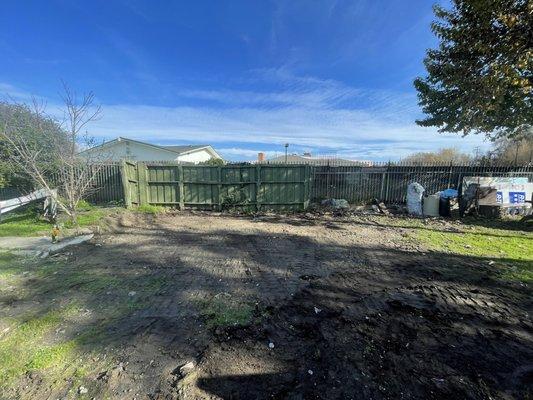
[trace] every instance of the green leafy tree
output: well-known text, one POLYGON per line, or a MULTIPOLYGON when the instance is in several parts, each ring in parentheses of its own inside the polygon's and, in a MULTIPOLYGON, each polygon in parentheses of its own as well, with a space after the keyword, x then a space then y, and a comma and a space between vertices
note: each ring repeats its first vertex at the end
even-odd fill
MULTIPOLYGON (((58 122, 42 113, 35 112, 34 108, 40 107, 37 103, 32 106, 22 104, 0 101, 0 129, 4 128, 8 125, 15 127, 18 131, 21 139, 26 147, 32 151, 39 166, 44 171, 48 171, 53 170, 55 162, 53 148, 54 150, 54 142, 49 139, 53 137, 60 143, 66 146, 67 142, 66 134, 58 122)), ((32 180, 25 170, 18 165, 13 159, 13 151, 12 147, 4 136, 0 134, 0 179, 1 183, 4 187, 11 186, 23 189, 29 189, 33 184, 32 180)))
POLYGON ((504 137, 509 138, 519 135, 533 135, 533 104, 532 99, 533 77, 533 2, 529 0, 453 0, 451 10, 436 5, 434 9, 437 19, 432 25, 432 30, 440 40, 439 48, 428 50, 424 63, 427 70, 427 76, 417 78, 414 83, 418 93, 419 103, 427 117, 417 122, 420 126, 437 126, 440 132, 457 132, 466 135, 472 133, 483 133, 492 139, 504 137))
POLYGON ((220 166, 225 165, 225 161, 223 159, 217 158, 213 158, 213 157, 206 161, 204 161, 199 163, 199 165, 214 166, 220 166))
POLYGON ((45 113, 45 109, 34 101, 32 105, 14 103, 7 106, 8 111, 0 128, 0 139, 7 162, 30 179, 33 187, 48 190, 59 206, 72 220, 76 222, 77 205, 91 193, 98 189, 95 178, 108 160, 108 155, 98 153, 91 157, 80 157, 78 153, 80 147, 91 147, 95 145, 95 139, 88 135, 86 129, 87 125, 96 120, 100 114, 100 106, 94 104, 94 95, 90 92, 79 97, 63 82, 64 119, 60 122, 45 113))

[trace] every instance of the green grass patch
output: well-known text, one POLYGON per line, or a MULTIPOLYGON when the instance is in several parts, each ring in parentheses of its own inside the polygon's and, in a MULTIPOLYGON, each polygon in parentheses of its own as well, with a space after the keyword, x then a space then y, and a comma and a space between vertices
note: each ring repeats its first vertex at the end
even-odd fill
POLYGON ((64 227, 68 229, 77 227, 100 226, 102 218, 108 214, 102 209, 98 208, 92 208, 92 209, 80 212, 76 215, 76 223, 70 219, 64 222, 64 227))
MULTIPOLYGON (((50 299, 32 306, 30 315, 27 310, 21 315, 0 320, 0 397, 5 393, 14 393, 24 375, 32 371, 37 371, 47 385, 63 388, 67 385, 77 387, 74 383, 79 382, 89 387, 90 383, 84 381, 87 371, 94 372, 99 366, 113 361, 113 354, 102 360, 100 349, 112 344, 115 339, 112 328, 116 327, 134 311, 152 305, 153 296, 166 288, 167 280, 162 276, 149 274, 118 275, 112 269, 70 264, 63 259, 46 259, 18 257, 10 253, 0 253, 0 275, 13 276, 9 284, 21 286, 10 291, 18 293, 24 288, 25 298, 50 299), (70 299, 70 305, 62 306, 55 299, 70 299), (95 315, 87 314, 86 307, 91 309, 95 315), (31 286, 25 285, 29 278, 32 282, 31 286)), ((5 281, 0 280, 0 288, 5 281)))
POLYGON ((65 360, 71 359, 76 350, 77 345, 76 340, 69 340, 69 341, 54 345, 41 348, 36 351, 25 365, 28 370, 41 370, 52 366, 56 366, 65 363, 65 360))
POLYGON ((21 236, 25 237, 32 236, 37 236, 50 233, 52 226, 49 222, 39 217, 37 213, 30 209, 16 213, 10 213, 3 217, 0 226, 0 237, 17 236, 21 236))
MULTIPOLYGON (((22 237, 46 235, 50 235, 53 225, 46 220, 40 217, 38 213, 30 209, 19 213, 9 214, 5 216, 0 224, 0 237, 17 236, 22 237)), ((76 223, 70 220, 65 214, 61 214, 58 219, 60 225, 67 229, 79 227, 100 226, 104 217, 110 214, 111 211, 116 211, 116 208, 100 208, 87 204, 87 207, 83 207, 79 209, 76 216, 78 218, 76 223)))
POLYGON ((19 376, 34 369, 40 369, 52 366, 56 368, 65 368, 72 361, 75 351, 75 342, 71 341, 47 346, 43 344, 44 337, 55 330, 62 322, 74 313, 79 312, 75 304, 61 309, 49 311, 43 315, 30 318, 20 324, 0 340, 0 385, 6 385, 19 376))
POLYGON ((96 207, 85 200, 81 199, 83 200, 78 201, 78 202, 76 205, 76 210, 81 211, 89 211, 94 209, 96 207))
POLYGON ((0 252, 0 279, 8 279, 14 277, 12 276, 21 272, 20 258, 10 252, 0 252))
POLYGON ((157 214, 165 212, 165 207, 153 205, 145 204, 146 205, 141 205, 135 208, 134 210, 141 213, 152 214, 157 214))
POLYGON ((251 323, 253 316, 253 308, 251 305, 241 302, 233 300, 229 294, 219 294, 211 299, 200 301, 199 304, 202 316, 205 318, 207 326, 211 328, 242 325, 248 325, 251 323))
POLYGON ((422 243, 431 250, 444 252, 471 257, 476 257, 484 259, 488 262, 493 260, 496 268, 500 269, 502 279, 526 282, 533 282, 533 233, 517 230, 498 229, 500 225, 494 228, 470 225, 462 228, 459 232, 440 230, 438 225, 430 225, 425 229, 416 229, 415 240, 422 243))

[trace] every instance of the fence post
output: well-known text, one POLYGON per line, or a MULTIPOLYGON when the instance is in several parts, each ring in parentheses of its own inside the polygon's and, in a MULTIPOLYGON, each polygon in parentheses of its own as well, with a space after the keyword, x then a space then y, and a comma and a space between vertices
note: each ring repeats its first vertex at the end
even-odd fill
POLYGON ((386 176, 386 184, 385 193, 385 197, 384 201, 389 201, 389 194, 390 178, 390 174, 389 169, 390 171, 391 162, 389 161, 387 165, 386 176))
POLYGON ((380 197, 379 201, 384 201, 384 192, 385 186, 386 172, 384 172, 383 171, 381 180, 380 197))
POLYGON ((255 196, 256 210, 260 212, 261 204, 261 198, 260 194, 261 184, 261 165, 257 163, 255 172, 256 174, 256 185, 255 196))
POLYGON ((304 167, 304 199, 303 208, 304 210, 308 208, 310 200, 310 184, 311 170, 312 166, 307 165, 305 166, 304 167))
POLYGON ((148 194, 147 171, 147 165, 143 162, 137 162, 136 165, 138 177, 139 202, 139 205, 143 205, 148 204, 148 194))
POLYGON ((180 164, 178 167, 178 178, 179 184, 178 182, 179 188, 179 208, 180 210, 184 210, 184 179, 183 166, 180 164))
POLYGON ((217 201, 218 211, 222 211, 222 167, 220 166, 218 166, 217 171, 217 177, 218 183, 217 188, 218 192, 217 201))
POLYGON ((123 187, 124 197, 124 201, 126 208, 131 208, 132 205, 131 200, 131 195, 129 185, 130 187, 129 182, 127 169, 127 165, 125 160, 122 160, 120 167, 121 177, 123 187))
POLYGON ((450 161, 450 166, 448 179, 448 183, 447 188, 450 188, 452 178, 453 170, 453 160, 450 161))

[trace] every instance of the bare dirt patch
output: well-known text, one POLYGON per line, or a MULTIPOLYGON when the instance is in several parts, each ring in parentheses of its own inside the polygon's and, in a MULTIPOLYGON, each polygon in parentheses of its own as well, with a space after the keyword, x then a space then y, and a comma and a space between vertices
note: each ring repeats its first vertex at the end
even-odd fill
MULTIPOLYGON (((531 316, 532 291, 525 283, 501 280, 501 275, 483 256, 456 256, 424 248, 409 237, 409 228, 397 228, 397 220, 369 217, 293 216, 233 217, 208 214, 150 216, 127 213, 113 220, 108 231, 69 254, 57 257, 59 265, 22 272, 12 283, 13 290, 0 292, 0 318, 6 321, 19 321, 64 303, 76 303, 76 313, 70 312, 68 321, 45 338, 51 344, 74 341, 75 357, 83 359, 85 373, 46 380, 47 366, 16 377, 3 390, 5 398, 58 398, 171 399, 175 398, 220 399, 290 398, 295 399, 411 399, 492 399, 528 398, 532 395, 533 345, 531 316), (191 360, 195 366, 184 372, 179 368, 191 360)), ((443 229, 436 223, 426 229, 443 229)))

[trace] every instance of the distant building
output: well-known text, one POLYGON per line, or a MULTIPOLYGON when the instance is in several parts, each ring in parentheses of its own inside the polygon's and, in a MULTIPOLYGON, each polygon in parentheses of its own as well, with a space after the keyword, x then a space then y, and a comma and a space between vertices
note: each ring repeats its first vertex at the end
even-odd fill
POLYGON ((109 161, 131 160, 132 161, 176 161, 196 163, 208 161, 213 158, 218 159, 222 159, 218 153, 209 145, 183 145, 161 146, 121 137, 115 139, 89 149, 83 151, 79 153, 80 156, 109 161))
POLYGON ((372 166, 373 162, 365 160, 351 160, 334 157, 314 157, 309 153, 303 153, 302 155, 294 154, 282 155, 269 159, 265 159, 264 153, 260 152, 258 155, 257 163, 264 164, 281 164, 285 163, 294 164, 315 165, 317 166, 321 165, 342 166, 372 166))

